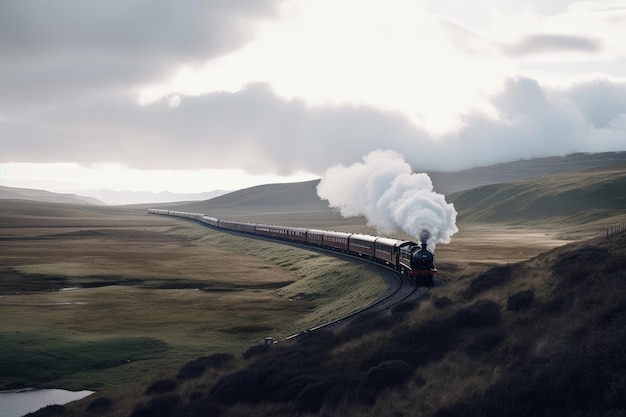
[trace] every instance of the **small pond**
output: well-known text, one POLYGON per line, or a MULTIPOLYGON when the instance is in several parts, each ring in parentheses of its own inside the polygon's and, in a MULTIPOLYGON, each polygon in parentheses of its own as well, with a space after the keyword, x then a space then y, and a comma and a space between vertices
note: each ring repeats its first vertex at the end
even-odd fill
POLYGON ((59 389, 19 389, 21 390, 0 391, 0 416, 5 417, 20 417, 38 410, 46 406, 55 404, 62 405, 84 398, 95 392, 86 390, 73 392, 59 389))

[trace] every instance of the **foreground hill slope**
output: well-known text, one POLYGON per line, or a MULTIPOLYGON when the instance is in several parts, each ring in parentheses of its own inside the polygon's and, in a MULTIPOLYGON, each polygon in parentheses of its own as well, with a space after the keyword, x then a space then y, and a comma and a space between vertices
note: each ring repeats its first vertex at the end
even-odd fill
POLYGON ((524 262, 495 268, 434 288, 426 298, 405 302, 386 314, 372 314, 354 320, 338 329, 310 333, 292 342, 282 342, 272 347, 253 347, 241 357, 230 354, 212 355, 190 362, 175 375, 162 377, 146 387, 143 395, 134 399, 132 408, 123 409, 126 399, 97 396, 84 401, 61 415, 85 415, 85 410, 103 415, 218 416, 383 416, 400 415, 445 417, 466 416, 553 416, 557 415, 620 416, 626 414, 626 352, 623 347, 626 343, 626 233, 605 237, 565 245, 524 262))

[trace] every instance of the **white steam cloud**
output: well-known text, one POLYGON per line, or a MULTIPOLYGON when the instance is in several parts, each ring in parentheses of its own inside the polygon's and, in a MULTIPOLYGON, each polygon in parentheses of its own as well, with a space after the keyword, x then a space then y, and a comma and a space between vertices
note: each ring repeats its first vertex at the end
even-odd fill
POLYGON ((452 204, 445 201, 445 196, 434 192, 430 177, 424 173, 413 173, 411 166, 397 152, 386 150, 374 150, 363 158, 363 163, 356 163, 348 167, 340 165, 329 168, 317 188, 319 197, 328 201, 330 207, 337 208, 344 217, 363 215, 367 218, 368 226, 375 227, 379 233, 390 234, 401 229, 418 241, 427 242, 432 251, 437 243, 449 243, 453 234, 457 232, 456 221, 457 212, 452 204))

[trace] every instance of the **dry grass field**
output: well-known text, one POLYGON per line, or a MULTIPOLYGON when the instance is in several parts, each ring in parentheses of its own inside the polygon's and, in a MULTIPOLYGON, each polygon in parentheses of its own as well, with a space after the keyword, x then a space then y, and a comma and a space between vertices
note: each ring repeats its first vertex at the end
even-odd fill
MULTIPOLYGON (((0 220, 0 313, 1 387, 51 386, 75 389, 105 389, 138 381, 158 373, 175 370, 190 359, 217 352, 240 352, 270 336, 280 339, 368 304, 384 292, 386 285, 375 273, 362 266, 306 250, 217 232, 191 222, 146 214, 143 210, 116 208, 93 208, 35 203, 5 203, 0 220)), ((495 234, 492 227, 463 226, 451 245, 437 247, 441 280, 450 281, 493 264, 525 259, 563 242, 544 232, 514 231, 495 234)), ((357 232, 376 233, 365 226, 363 219, 342 219, 333 213, 281 213, 233 216, 242 220, 318 227, 357 232)))
MULTIPOLYGON (((3 361, 23 364, 1 374, 0 387, 47 385, 77 389, 101 389, 122 385, 164 371, 177 369, 188 360, 215 352, 241 352, 269 335, 279 339, 354 310, 371 302, 384 292, 386 284, 365 267, 310 251, 223 233, 186 221, 150 215, 140 210, 49 205, 38 203, 5 203, 0 222, 0 302, 3 361), (108 357, 100 358, 102 350, 110 352, 108 357)), ((451 244, 437 247, 439 278, 447 283, 479 272, 492 265, 521 261, 567 241, 557 239, 558 231, 513 229, 505 230, 485 225, 463 224, 451 244)), ((376 234, 362 219, 342 219, 335 214, 324 213, 259 214, 254 220, 248 215, 233 215, 234 219, 376 234)))
POLYGON ((162 372, 178 369, 183 363, 200 356, 217 352, 240 352, 270 336, 279 339, 368 304, 384 292, 386 285, 370 270, 362 266, 306 250, 220 233, 191 222, 151 215, 144 211, 62 206, 20 202, 3 203, 0 218, 0 368, 0 387, 49 386, 77 389, 103 389, 135 382, 162 372))

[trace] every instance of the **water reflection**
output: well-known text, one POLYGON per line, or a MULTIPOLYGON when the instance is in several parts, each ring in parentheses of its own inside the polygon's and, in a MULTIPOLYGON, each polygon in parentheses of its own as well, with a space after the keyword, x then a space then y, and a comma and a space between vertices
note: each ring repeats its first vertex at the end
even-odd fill
POLYGON ((84 398, 95 392, 86 390, 73 392, 59 389, 20 389, 22 390, 0 391, 0 416, 5 417, 20 417, 38 410, 46 406, 56 404, 61 405, 84 398))

